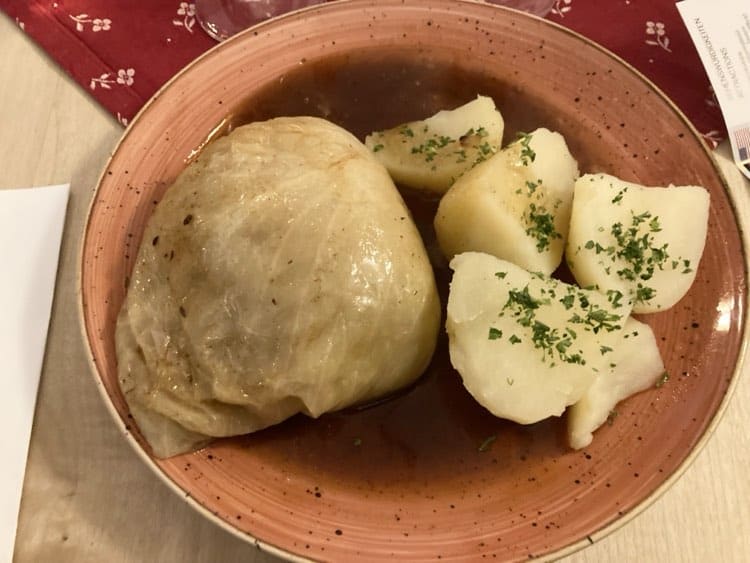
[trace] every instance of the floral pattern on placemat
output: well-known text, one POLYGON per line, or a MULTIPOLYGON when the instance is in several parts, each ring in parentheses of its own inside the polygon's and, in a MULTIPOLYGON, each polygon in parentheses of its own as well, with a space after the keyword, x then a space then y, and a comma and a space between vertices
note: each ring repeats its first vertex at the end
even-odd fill
MULTIPOLYGON (((37 42, 82 86, 125 125, 156 91, 185 65, 215 44, 202 30, 196 21, 195 3, 175 0, 156 0, 124 3, 113 0, 61 0, 54 2, 35 0, 0 0, 0 7, 37 42)), ((548 18, 584 35, 608 48, 637 68, 664 90, 689 117, 712 147, 727 135, 718 104, 706 104, 709 83, 697 54, 672 0, 637 2, 633 0, 556 0, 548 18)))
POLYGON ((80 14, 76 15, 69 15, 70 19, 76 22, 76 31, 82 32, 89 29, 93 32, 108 31, 111 29, 111 20, 108 18, 93 18, 86 14, 80 14))
POLYGON ((678 13, 674 0, 653 0, 649 2, 638 2, 634 0, 557 0, 548 18, 574 30, 606 47, 635 67, 662 89, 689 118, 710 146, 715 148, 726 136, 726 129, 718 105, 707 105, 705 101, 710 84, 696 50, 678 13))
POLYGON ((195 14, 195 5, 192 3, 184 2, 180 2, 179 6, 177 9, 177 14, 178 18, 172 20, 172 24, 177 27, 181 27, 190 33, 192 33, 196 23, 195 14))

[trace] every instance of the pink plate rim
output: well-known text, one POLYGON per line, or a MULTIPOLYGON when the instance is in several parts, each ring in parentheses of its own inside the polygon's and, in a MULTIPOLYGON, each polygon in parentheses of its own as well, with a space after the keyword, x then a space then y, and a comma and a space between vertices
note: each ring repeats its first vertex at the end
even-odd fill
MULTIPOLYGON (((87 231, 95 202, 108 168, 121 146, 148 112, 156 99, 168 93, 175 82, 198 66, 213 58, 221 55, 226 46, 257 35, 259 31, 283 26, 286 22, 309 16, 322 17, 330 10, 357 10, 367 6, 386 9, 378 0, 335 0, 299 9, 264 21, 213 47, 188 64, 160 88, 130 122, 103 167, 88 209, 78 252, 78 263, 76 275, 76 293, 81 334, 85 343, 90 372, 114 421, 120 421, 120 415, 109 398, 91 352, 90 340, 92 336, 87 331, 82 285, 85 249, 87 244, 87 231)), ((742 342, 738 352, 738 359, 725 394, 700 438, 685 459, 664 482, 628 512, 590 535, 555 551, 541 556, 544 561, 556 560, 580 550, 606 537, 642 513, 675 484, 695 460, 710 439, 724 415, 738 385, 739 376, 744 368, 748 350, 747 299, 741 303, 742 342)), ((152 471, 176 494, 206 518, 233 535, 269 553, 286 560, 298 562, 312 561, 254 537, 250 534, 238 529, 200 504, 175 483, 152 459, 129 432, 117 424, 129 444, 152 471)), ((604 47, 580 34, 552 21, 524 13, 523 17, 541 20, 550 27, 602 52, 634 75, 667 103, 692 136, 700 140, 700 134, 685 115, 667 95, 647 77, 625 60, 604 47)), ((737 224, 737 204, 724 175, 710 150, 700 142, 725 190, 737 224)), ((476 7, 480 5, 487 9, 522 13, 516 10, 475 0, 434 0, 440 4, 449 4, 460 9, 462 4, 476 7)), ((743 230, 739 228, 741 235, 741 249, 743 257, 743 276, 747 281, 750 268, 748 263, 747 242, 743 230)), ((402 3, 389 5, 388 9, 398 10, 402 3)))

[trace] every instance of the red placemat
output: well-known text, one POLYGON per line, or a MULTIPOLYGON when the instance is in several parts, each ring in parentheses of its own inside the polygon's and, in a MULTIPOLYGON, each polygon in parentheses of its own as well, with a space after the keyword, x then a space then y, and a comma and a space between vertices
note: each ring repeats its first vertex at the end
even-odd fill
MULTIPOLYGON (((123 124, 127 123, 158 88, 190 61, 215 44, 202 30, 196 20, 194 3, 174 0, 151 0, 147 2, 120 2, 113 0, 60 0, 56 2, 37 0, 0 0, 0 7, 82 86, 123 124)), ((700 60, 676 9, 674 0, 557 0, 549 18, 607 47, 640 70, 666 92, 688 116, 710 145, 715 146, 726 134, 724 123, 700 60)))

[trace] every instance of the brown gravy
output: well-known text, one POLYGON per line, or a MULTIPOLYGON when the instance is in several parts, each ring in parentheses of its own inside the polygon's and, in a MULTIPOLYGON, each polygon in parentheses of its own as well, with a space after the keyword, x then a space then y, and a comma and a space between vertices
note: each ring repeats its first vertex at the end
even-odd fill
MULTIPOLYGON (((562 424, 556 419, 525 427, 495 418, 465 391, 458 374, 450 366, 447 337, 442 330, 436 353, 428 369, 416 385, 371 407, 328 414, 314 421, 301 415, 275 427, 232 442, 253 449, 265 459, 278 459, 291 473, 315 471, 367 490, 397 482, 424 493, 438 482, 454 479, 459 468, 468 482, 497 478, 498 474, 525 475, 520 467, 528 458, 553 456, 566 450, 562 424)), ((554 128, 560 119, 528 99, 516 86, 484 74, 467 71, 450 62, 430 60, 426 55, 406 58, 386 52, 367 51, 302 65, 249 100, 232 121, 234 125, 281 116, 306 115, 321 116, 342 126, 361 139, 370 132, 428 116, 441 109, 455 108, 480 94, 492 96, 506 119, 506 141, 522 130, 530 130, 544 124, 554 128)), ((446 302, 450 272, 437 247, 432 224, 439 200, 404 189, 400 190, 421 233, 433 263, 443 308, 446 302)))

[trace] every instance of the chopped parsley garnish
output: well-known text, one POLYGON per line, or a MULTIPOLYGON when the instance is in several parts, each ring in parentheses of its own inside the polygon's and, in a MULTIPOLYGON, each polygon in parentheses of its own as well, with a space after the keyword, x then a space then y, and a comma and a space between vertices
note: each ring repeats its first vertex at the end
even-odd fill
POLYGON ((488 437, 482 442, 478 448, 479 453, 480 452, 484 452, 488 450, 493 442, 498 438, 494 435, 488 437))
POLYGON ((378 152, 384 148, 384 145, 382 144, 378 144, 373 147, 373 152, 378 152))
POLYGON ((582 325, 596 334, 603 329, 609 332, 620 329, 622 325, 616 324, 622 316, 611 313, 592 304, 589 304, 588 309, 583 317, 576 313, 569 319, 569 322, 582 325))
POLYGON ((613 198, 611 202, 614 204, 619 204, 622 200, 625 193, 627 192, 628 188, 623 188, 625 189, 620 190, 617 195, 613 198))
POLYGON ((434 136, 426 141, 422 144, 411 148, 412 154, 424 154, 426 162, 431 162, 437 155, 439 150, 456 141, 450 137, 446 136, 434 136))
POLYGON ((507 272, 497 272, 496 271, 495 276, 500 279, 504 279, 507 275, 507 272))
POLYGON ((638 284, 636 290, 635 301, 640 303, 650 301, 655 296, 656 292, 653 288, 645 286, 639 283, 638 284))
MULTIPOLYGON (((467 150, 472 150, 473 159, 472 166, 486 159, 495 153, 498 148, 486 141, 480 141, 489 134, 485 128, 481 127, 476 130, 472 128, 459 138, 455 139, 449 136, 434 133, 420 144, 411 147, 411 154, 418 155, 423 155, 426 162, 432 162, 440 155, 445 155, 455 159, 455 163, 463 163, 470 159, 467 150)), ((406 137, 415 137, 414 132, 406 125, 399 128, 399 133, 406 137)), ((426 125, 422 132, 427 133, 428 129, 426 125)))
MULTIPOLYGON (((614 262, 618 259, 622 261, 622 267, 615 272, 619 278, 631 282, 637 282, 632 297, 636 303, 644 303, 654 299, 657 290, 642 283, 651 279, 657 270, 663 270, 665 266, 671 262, 673 270, 679 265, 677 261, 669 260, 668 245, 656 246, 653 234, 662 231, 658 216, 654 216, 648 211, 638 214, 631 211, 631 220, 629 226, 617 221, 610 228, 610 233, 616 242, 616 246, 605 247, 593 240, 587 241, 583 247, 587 250, 593 250, 597 255, 605 254, 614 262)), ((623 296, 608 292, 608 298, 613 305, 618 306, 623 296)), ((624 188, 612 201, 616 204, 628 188, 624 188)), ((605 265, 605 271, 609 276, 610 267, 605 265)))
POLYGON ((664 385, 666 384, 669 379, 669 375, 666 371, 664 372, 663 372, 659 379, 656 383, 655 386, 656 388, 660 388, 664 385))
POLYGON ((562 235, 556 231, 554 221, 554 216, 546 210, 544 206, 537 206, 532 202, 522 216, 527 225, 526 234, 530 236, 536 240, 536 248, 539 253, 543 252, 550 247, 550 241, 554 239, 562 239, 562 235))
POLYGON ((502 338, 502 331, 496 328, 492 327, 490 327, 488 335, 488 339, 491 340, 498 340, 496 339, 502 338))
POLYGON ((542 180, 538 179, 536 182, 532 181, 526 181, 525 184, 528 189, 528 196, 531 197, 535 192, 538 187, 542 184, 542 180))
POLYGON ((478 148, 482 156, 486 157, 494 152, 491 146, 488 142, 485 142, 478 146, 478 148))
POLYGON ((617 308, 622 306, 622 303, 620 301, 624 296, 624 294, 617 290, 607 290, 606 294, 608 300, 613 306, 617 308))
POLYGON ((522 148, 520 154, 521 162, 524 166, 528 166, 530 162, 534 162, 536 155, 535 151, 531 149, 530 144, 532 137, 529 133, 520 132, 516 135, 520 142, 522 148))
POLYGON ((530 295, 528 285, 521 291, 515 290, 510 290, 508 299, 502 310, 511 309, 519 325, 526 327, 530 327, 535 316, 534 310, 539 308, 540 302, 536 300, 530 295))
POLYGON ((609 426, 612 426, 616 417, 617 417, 619 413, 615 410, 611 410, 608 416, 606 421, 609 426))
MULTIPOLYGON (((556 359, 571 364, 587 365, 581 351, 572 353, 571 349, 577 337, 576 331, 570 326, 563 329, 553 328, 536 318, 536 314, 541 305, 551 304, 550 298, 544 298, 544 294, 554 296, 555 292, 551 289, 541 288, 542 298, 536 298, 530 294, 528 285, 521 290, 511 290, 507 301, 500 315, 511 314, 519 326, 530 329, 531 341, 536 349, 541 350, 543 362, 549 359, 554 367, 556 359)), ((613 323, 621 318, 617 315, 612 315, 592 305, 586 294, 571 287, 566 295, 558 300, 567 309, 573 308, 577 296, 581 307, 587 310, 585 316, 574 314, 567 322, 573 324, 578 323, 587 325, 587 329, 596 333, 603 328, 610 331, 621 328, 613 323)), ((521 339, 514 334, 508 339, 512 344, 520 343, 521 339)))
POLYGON ((600 346, 600 353, 603 355, 607 353, 611 352, 614 350, 610 347, 608 346, 600 346))
POLYGON ((408 126, 407 125, 403 125, 400 129, 399 131, 401 135, 408 137, 414 137, 414 133, 412 129, 408 126))

